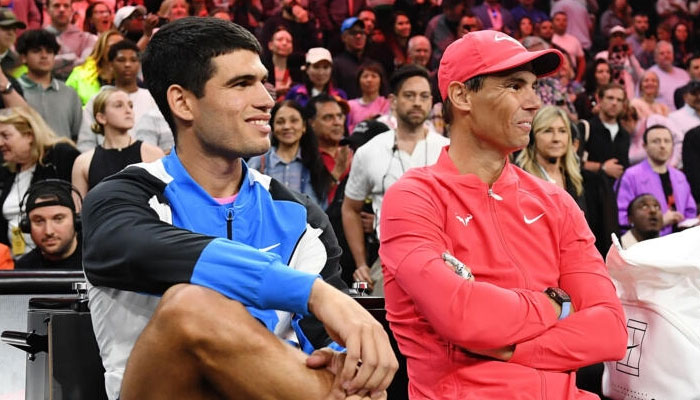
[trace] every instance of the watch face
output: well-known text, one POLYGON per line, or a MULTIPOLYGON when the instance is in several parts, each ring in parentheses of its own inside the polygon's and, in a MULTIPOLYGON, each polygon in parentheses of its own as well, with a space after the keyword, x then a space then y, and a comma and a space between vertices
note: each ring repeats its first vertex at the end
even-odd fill
POLYGON ((545 293, 560 304, 564 302, 570 302, 570 298, 566 292, 559 288, 551 287, 547 289, 545 293))

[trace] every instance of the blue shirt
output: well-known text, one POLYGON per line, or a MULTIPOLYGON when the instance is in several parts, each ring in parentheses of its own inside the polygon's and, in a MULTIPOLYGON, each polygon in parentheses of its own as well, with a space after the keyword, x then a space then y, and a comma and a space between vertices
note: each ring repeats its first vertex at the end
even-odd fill
POLYGON ((289 162, 284 161, 277 155, 275 147, 271 147, 265 154, 251 158, 247 163, 249 167, 254 169, 279 181, 292 190, 308 195, 314 202, 323 208, 325 204, 320 202, 311 184, 310 173, 308 169, 302 164, 301 152, 300 148, 293 160, 289 162))

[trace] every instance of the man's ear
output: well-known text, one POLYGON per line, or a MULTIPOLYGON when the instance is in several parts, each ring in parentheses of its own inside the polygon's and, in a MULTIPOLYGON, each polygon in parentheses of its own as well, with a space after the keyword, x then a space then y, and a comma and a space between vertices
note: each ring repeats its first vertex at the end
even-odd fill
POLYGON ((186 122, 190 122, 194 119, 192 107, 195 98, 194 94, 177 84, 173 84, 167 89, 166 96, 168 104, 173 115, 173 117, 177 118, 186 122))
POLYGON ((472 107, 471 100, 471 93, 464 84, 457 81, 453 81, 449 83, 447 90, 448 96, 453 108, 465 112, 470 112, 472 107))
POLYGON ((26 56, 22 54, 19 54, 20 63, 22 64, 26 64, 27 60, 26 56))

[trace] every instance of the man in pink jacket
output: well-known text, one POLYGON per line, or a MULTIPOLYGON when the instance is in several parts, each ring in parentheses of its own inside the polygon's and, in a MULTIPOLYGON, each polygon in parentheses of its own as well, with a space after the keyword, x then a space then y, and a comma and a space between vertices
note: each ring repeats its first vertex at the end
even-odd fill
POLYGON ((593 399, 597 396, 577 389, 575 369, 606 360, 617 360, 626 356, 626 318, 583 215, 571 196, 554 185, 527 174, 507 161, 510 153, 527 146, 533 118, 541 103, 534 90, 536 78, 557 71, 563 57, 556 49, 528 53, 517 40, 497 31, 472 32, 448 47, 439 67, 439 87, 450 128, 451 143, 433 166, 411 170, 387 191, 381 215, 382 233, 380 255, 384 263, 387 318, 407 362, 410 399, 593 399))

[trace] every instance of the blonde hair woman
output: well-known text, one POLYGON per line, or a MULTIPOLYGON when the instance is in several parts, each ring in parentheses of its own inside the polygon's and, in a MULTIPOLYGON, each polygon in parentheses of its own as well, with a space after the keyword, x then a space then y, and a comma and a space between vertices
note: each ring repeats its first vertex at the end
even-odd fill
POLYGON ((28 234, 23 234, 19 228, 19 222, 21 217, 20 204, 27 190, 32 183, 46 179, 62 179, 70 182, 73 164, 79 153, 71 140, 56 135, 38 113, 30 107, 15 107, 2 110, 0 114, 0 149, 5 163, 0 170, 0 181, 3 185, 0 194, 2 202, 2 218, 0 218, 0 243, 10 246, 16 258, 35 247, 28 234))
POLYGON ((165 156, 160 148, 135 139, 127 132, 134 126, 134 116, 133 105, 126 92, 116 88, 110 87, 102 90, 95 98, 93 105, 93 114, 96 122, 90 127, 95 133, 104 135, 104 143, 80 155, 77 159, 73 168, 72 176, 73 184, 83 196, 106 177, 118 172, 129 165, 142 162, 150 162, 165 156))
POLYGON ((71 87, 76 90, 81 100, 83 106, 98 92, 103 85, 112 83, 113 77, 112 72, 107 57, 110 46, 124 39, 121 33, 113 29, 100 34, 93 50, 84 63, 75 67, 66 81, 66 85, 71 87))
POLYGON ((559 107, 553 106, 545 106, 537 112, 534 118, 528 146, 520 153, 516 161, 521 168, 530 173, 554 184, 566 190, 576 201, 580 207, 584 209, 583 180, 580 170, 580 164, 576 154, 571 128, 571 124, 566 112, 559 107))

